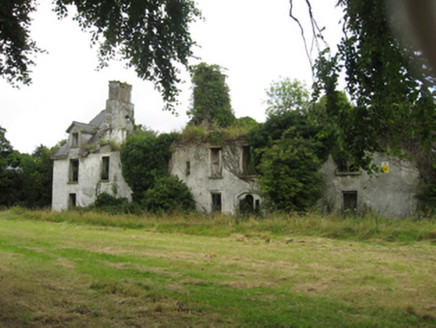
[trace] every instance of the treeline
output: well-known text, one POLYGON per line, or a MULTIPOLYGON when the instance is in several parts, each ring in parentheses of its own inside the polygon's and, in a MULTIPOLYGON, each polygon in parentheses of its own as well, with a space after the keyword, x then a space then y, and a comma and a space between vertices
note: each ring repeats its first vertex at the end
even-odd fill
POLYGON ((52 190, 53 163, 50 157, 51 153, 58 149, 58 146, 49 149, 42 145, 38 146, 32 154, 21 153, 13 148, 10 143, 5 137, 6 129, 0 126, 0 207, 21 206, 31 208, 42 208, 51 206, 52 190))

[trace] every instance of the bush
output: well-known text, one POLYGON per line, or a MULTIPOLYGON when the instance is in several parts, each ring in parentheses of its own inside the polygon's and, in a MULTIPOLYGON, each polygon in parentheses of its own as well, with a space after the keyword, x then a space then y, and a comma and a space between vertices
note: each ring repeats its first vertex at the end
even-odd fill
POLYGON ((128 203, 128 200, 125 198, 117 198, 105 192, 103 192, 98 195, 93 205, 97 208, 102 208, 110 206, 118 206, 123 205, 128 203))
POLYGON ((181 210, 184 211, 191 211, 195 209, 195 202, 191 192, 185 183, 176 176, 172 175, 170 176, 164 176, 156 177, 154 186, 143 193, 143 198, 141 203, 145 209, 152 212, 181 210))
POLYGON ((259 166, 260 176, 259 182, 263 193, 270 202, 272 207, 277 210, 292 211, 306 211, 316 204, 317 200, 321 197, 322 193, 323 180, 319 172, 320 162, 316 154, 318 143, 310 139, 288 137, 285 132, 283 137, 270 148, 262 150, 264 151, 261 162, 259 166))
POLYGON ((175 134, 162 134, 157 136, 152 133, 137 133, 130 136, 121 147, 120 156, 122 164, 122 173, 125 180, 133 192, 132 196, 134 200, 140 202, 142 194, 147 190, 153 186, 156 175, 167 175, 168 164, 172 154, 171 146, 176 136, 175 134))

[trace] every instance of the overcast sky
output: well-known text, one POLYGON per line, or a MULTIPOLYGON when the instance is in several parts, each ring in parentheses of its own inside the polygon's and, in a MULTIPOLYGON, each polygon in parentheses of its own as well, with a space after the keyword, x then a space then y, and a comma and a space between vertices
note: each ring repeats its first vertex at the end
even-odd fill
MULTIPOLYGON (((71 18, 58 21, 50 0, 41 0, 31 28, 33 38, 39 47, 47 50, 49 54, 39 54, 32 74, 33 85, 14 89, 4 80, 0 78, 0 126, 7 129, 6 137, 15 149, 30 154, 40 144, 50 147, 67 137, 66 130, 73 121, 88 122, 104 108, 108 93, 108 81, 119 80, 133 85, 132 102, 135 106, 135 122, 161 132, 180 131, 188 120, 186 112, 191 106, 192 86, 188 74, 184 73, 183 77, 186 82, 182 85, 181 104, 177 110, 178 116, 162 111, 163 104, 152 83, 138 79, 132 69, 126 70, 122 62, 111 62, 108 68, 97 72, 97 49, 90 47, 90 36, 83 32, 71 18)), ((283 0, 198 0, 197 4, 205 19, 191 26, 192 38, 200 45, 193 52, 200 60, 192 59, 191 64, 196 64, 202 61, 224 67, 230 92, 232 107, 237 117, 249 116, 260 122, 265 121, 265 91, 271 82, 284 76, 305 81, 309 87, 312 83, 311 71, 298 25, 289 16, 289 0, 283 0)), ((327 26, 328 43, 333 47, 340 39, 340 11, 333 8, 337 0, 311 0, 314 13, 321 25, 327 26)), ((303 18, 308 16, 303 0, 295 0, 295 15, 303 18)), ((306 24, 306 34, 310 29, 306 24)))

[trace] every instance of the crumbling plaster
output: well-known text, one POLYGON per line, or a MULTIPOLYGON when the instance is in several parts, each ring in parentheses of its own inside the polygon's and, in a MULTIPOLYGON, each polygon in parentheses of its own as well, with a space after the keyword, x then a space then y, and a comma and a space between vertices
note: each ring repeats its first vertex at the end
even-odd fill
POLYGON ((209 213, 212 211, 212 194, 221 193, 221 213, 234 214, 239 207, 239 202, 242 197, 247 194, 253 195, 255 201, 260 199, 259 192, 259 188, 253 176, 243 176, 240 174, 241 170, 237 170, 231 169, 237 167, 236 163, 229 163, 230 160, 226 154, 233 153, 233 160, 238 162, 241 166, 242 152, 242 148, 241 144, 233 145, 226 144, 222 146, 221 154, 222 176, 213 178, 211 170, 211 145, 207 143, 200 143, 191 142, 187 143, 174 145, 174 150, 171 163, 171 171, 187 184, 190 189, 196 201, 196 206, 198 211, 209 213), (189 174, 187 171, 187 162, 191 163, 190 164, 189 174))
POLYGON ((384 154, 375 154, 373 161, 380 169, 384 161, 389 164, 389 173, 375 173, 371 175, 365 171, 346 173, 338 172, 336 164, 331 156, 323 165, 320 171, 323 174, 325 182, 324 187, 324 195, 321 203, 328 204, 336 210, 342 210, 343 204, 343 192, 357 191, 357 210, 361 215, 366 211, 372 211, 384 216, 399 218, 406 216, 410 216, 415 213, 417 202, 415 196, 420 186, 420 181, 419 172, 412 161, 391 157, 384 154))

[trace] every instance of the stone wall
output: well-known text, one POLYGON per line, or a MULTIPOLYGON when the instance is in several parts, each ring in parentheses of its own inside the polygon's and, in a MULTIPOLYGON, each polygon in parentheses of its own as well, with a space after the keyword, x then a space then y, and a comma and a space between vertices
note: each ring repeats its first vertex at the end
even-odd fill
POLYGON ((176 175, 188 185, 192 192, 197 204, 197 210, 203 212, 209 213, 214 211, 219 197, 221 202, 221 212, 231 214, 235 213, 239 208, 239 202, 249 195, 253 195, 254 206, 259 206, 260 202, 259 189, 255 181, 254 176, 244 176, 241 169, 242 161, 242 144, 223 145, 222 147, 212 146, 206 143, 201 144, 191 143, 174 145, 175 151, 172 157, 172 163, 171 167, 172 173, 176 175))
POLYGON ((352 202, 354 197, 356 198, 357 212, 362 214, 366 211, 373 211, 384 216, 399 218, 414 215, 417 202, 415 196, 419 189, 420 185, 419 173, 413 162, 406 160, 402 160, 382 154, 374 154, 374 163, 381 168, 383 164, 387 164, 389 173, 376 173, 370 175, 364 171, 356 172, 338 172, 336 164, 330 156, 327 162, 322 166, 321 173, 323 173, 325 181, 323 200, 321 202, 322 206, 337 210, 343 210, 352 202))
POLYGON ((94 202, 98 194, 105 192, 113 195, 113 191, 116 190, 116 197, 124 197, 131 201, 131 190, 125 182, 122 176, 119 152, 104 151, 92 154, 85 157, 71 157, 68 159, 54 161, 54 177, 56 177, 53 182, 53 192, 52 211, 61 211, 69 208, 70 194, 76 194, 76 206, 88 206, 94 202), (79 167, 78 182, 69 182, 70 172, 70 159, 78 159, 79 163, 79 167), (109 157, 109 179, 105 180, 101 180, 101 175, 103 162, 102 157, 109 157))

